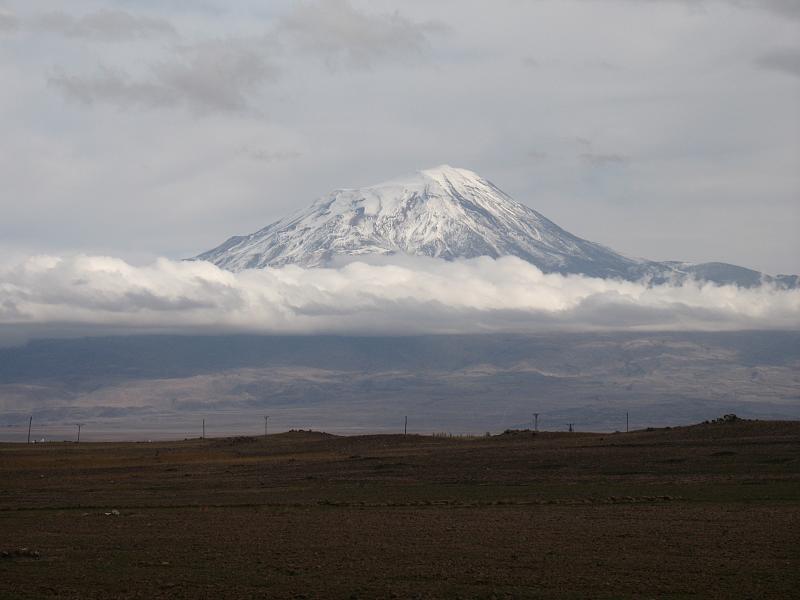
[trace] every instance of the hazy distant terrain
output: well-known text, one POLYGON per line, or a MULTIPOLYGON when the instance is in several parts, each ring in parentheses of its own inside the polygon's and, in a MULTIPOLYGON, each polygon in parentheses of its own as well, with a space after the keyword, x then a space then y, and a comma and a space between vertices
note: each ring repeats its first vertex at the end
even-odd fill
POLYGON ((565 429, 570 422, 582 429, 607 430, 625 429, 625 412, 629 410, 632 427, 693 422, 731 412, 754 418, 800 418, 800 332, 738 332, 734 333, 586 334, 389 337, 138 336, 35 341, 21 347, 0 349, 0 437, 15 440, 26 433, 28 417, 33 414, 38 436, 71 437, 76 422, 85 422, 85 435, 101 437, 180 437, 200 435, 201 419, 206 418, 209 434, 254 433, 263 430, 263 416, 268 414, 274 431, 296 428, 336 431, 397 431, 408 414, 410 431, 441 431, 478 433, 530 426, 531 412, 539 412, 542 429, 565 429))

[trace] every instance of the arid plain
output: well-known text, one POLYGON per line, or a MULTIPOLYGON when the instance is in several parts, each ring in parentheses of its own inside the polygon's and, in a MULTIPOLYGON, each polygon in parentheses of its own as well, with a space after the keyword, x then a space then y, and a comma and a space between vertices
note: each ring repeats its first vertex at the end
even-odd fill
POLYGON ((514 432, 488 437, 393 435, 340 437, 316 432, 288 432, 268 436, 143 443, 0 444, 0 598, 557 598, 789 598, 800 583, 800 422, 741 421, 610 434, 514 432))

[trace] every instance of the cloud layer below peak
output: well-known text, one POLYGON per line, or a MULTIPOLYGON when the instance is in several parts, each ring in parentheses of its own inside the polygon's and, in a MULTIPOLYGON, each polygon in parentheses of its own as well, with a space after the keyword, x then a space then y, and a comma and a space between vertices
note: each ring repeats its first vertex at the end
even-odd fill
POLYGON ((134 266, 116 258, 96 256, 37 256, 0 267, 0 342, 7 344, 30 338, 117 333, 192 333, 233 332, 287 334, 425 334, 603 330, 727 330, 761 328, 793 329, 800 327, 800 290, 778 290, 767 286, 751 289, 695 283, 669 286, 543 273, 533 266, 512 256, 497 260, 483 258, 452 262, 404 258, 376 264, 353 262, 337 268, 309 269, 290 267, 230 273, 205 262, 181 262, 162 259, 145 266, 134 266))

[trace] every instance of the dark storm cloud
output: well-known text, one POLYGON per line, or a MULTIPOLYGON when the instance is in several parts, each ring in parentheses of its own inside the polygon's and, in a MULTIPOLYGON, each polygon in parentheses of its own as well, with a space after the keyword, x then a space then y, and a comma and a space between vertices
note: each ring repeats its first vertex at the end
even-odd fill
POLYGON ((757 59, 757 65, 763 68, 780 71, 800 78, 800 48, 793 48, 791 49, 784 49, 778 50, 765 54, 757 59))
POLYGON ((35 30, 58 34, 74 38, 82 38, 106 42, 127 41, 133 39, 163 36, 175 36, 177 32, 170 22, 164 19, 135 15, 122 10, 112 9, 99 11, 81 16, 75 16, 62 12, 50 12, 41 14, 33 18, 29 26, 35 30))
POLYGON ((170 59, 150 66, 149 76, 137 79, 120 70, 102 67, 92 76, 72 75, 57 71, 49 76, 49 82, 68 97, 86 104, 107 103, 123 107, 151 108, 182 105, 198 110, 245 111, 250 109, 249 100, 265 83, 277 79, 278 69, 266 56, 268 48, 262 41, 238 39, 212 41, 178 48, 170 59))

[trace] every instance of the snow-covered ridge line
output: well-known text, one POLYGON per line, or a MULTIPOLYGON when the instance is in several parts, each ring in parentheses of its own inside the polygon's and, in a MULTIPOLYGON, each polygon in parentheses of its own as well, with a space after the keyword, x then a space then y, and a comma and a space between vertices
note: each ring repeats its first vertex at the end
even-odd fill
POLYGON ((722 263, 693 264, 674 262, 657 262, 628 257, 602 245, 582 239, 566 231, 533 209, 514 200, 489 181, 469 170, 443 165, 413 175, 362 188, 337 190, 319 199, 309 207, 249 235, 232 237, 221 245, 194 258, 211 262, 222 268, 236 272, 253 268, 278 267, 291 264, 307 267, 330 266, 335 260, 372 255, 397 255, 424 256, 452 260, 462 258, 515 256, 533 264, 546 273, 577 273, 597 277, 631 280, 649 279, 655 282, 680 281, 691 278, 749 286, 768 281, 791 288, 798 285, 797 277, 772 278, 751 270, 722 263))

